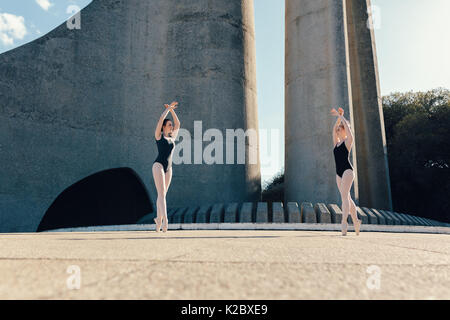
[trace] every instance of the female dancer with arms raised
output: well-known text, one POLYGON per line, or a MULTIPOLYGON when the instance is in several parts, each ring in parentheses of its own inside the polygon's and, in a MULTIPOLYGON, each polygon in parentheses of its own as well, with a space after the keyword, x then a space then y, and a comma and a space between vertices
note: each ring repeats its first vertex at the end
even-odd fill
POLYGON ((348 215, 350 212, 354 225, 356 234, 359 235, 360 226, 363 220, 358 220, 356 210, 356 206, 351 198, 350 191, 355 176, 352 165, 350 164, 349 155, 354 140, 353 135, 350 129, 350 125, 344 117, 344 110, 339 107, 339 112, 334 109, 331 110, 331 114, 338 117, 333 129, 333 142, 335 146, 333 150, 336 167, 336 181, 341 196, 342 204, 342 235, 345 236, 347 232, 347 221, 348 215))
POLYGON ((162 224, 163 232, 167 232, 168 226, 166 196, 172 177, 172 156, 175 146, 175 142, 180 126, 180 122, 176 114, 174 109, 177 108, 178 102, 173 102, 169 105, 165 104, 166 109, 162 114, 157 124, 155 132, 155 138, 158 150, 158 157, 153 161, 152 171, 155 184, 157 191, 157 216, 154 220, 156 225, 156 232, 159 232, 162 224), (174 120, 174 125, 170 119, 165 119, 170 111, 174 120))

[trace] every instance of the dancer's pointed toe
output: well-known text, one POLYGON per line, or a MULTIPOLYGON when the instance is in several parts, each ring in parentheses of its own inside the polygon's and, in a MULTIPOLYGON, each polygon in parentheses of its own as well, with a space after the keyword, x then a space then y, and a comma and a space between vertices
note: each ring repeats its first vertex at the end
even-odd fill
POLYGON ((348 225, 346 224, 341 226, 342 236, 346 236, 347 232, 348 225))
POLYGON ((155 230, 156 232, 160 232, 161 224, 158 223, 157 218, 154 218, 154 221, 156 226, 155 230))
POLYGON ((167 218, 166 220, 165 218, 162 226, 162 230, 163 232, 167 232, 168 228, 168 223, 167 218))
POLYGON ((360 231, 360 228, 362 224, 362 219, 361 219, 359 220, 358 221, 356 226, 355 224, 355 229, 356 235, 359 235, 360 231))

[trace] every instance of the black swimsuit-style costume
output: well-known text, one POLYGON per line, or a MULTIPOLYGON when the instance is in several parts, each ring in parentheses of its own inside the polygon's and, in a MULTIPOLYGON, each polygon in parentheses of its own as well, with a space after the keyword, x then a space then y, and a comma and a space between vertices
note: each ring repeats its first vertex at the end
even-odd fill
POLYGON ((349 160, 349 152, 346 146, 345 145, 345 141, 344 141, 338 146, 337 144, 333 150, 334 156, 335 157, 336 171, 337 175, 342 178, 342 176, 345 171, 345 170, 349 169, 353 170, 353 168, 349 160))
POLYGON ((172 164, 172 156, 175 145, 173 139, 166 139, 162 133, 160 141, 155 139, 157 145, 158 151, 158 155, 156 159, 155 159, 153 163, 157 162, 162 164, 165 172, 166 172, 171 168, 172 164))

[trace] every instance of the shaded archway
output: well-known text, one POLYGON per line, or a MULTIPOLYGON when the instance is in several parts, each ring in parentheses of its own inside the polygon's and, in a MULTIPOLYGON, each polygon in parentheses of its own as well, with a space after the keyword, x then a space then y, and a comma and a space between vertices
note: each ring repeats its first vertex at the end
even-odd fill
POLYGON ((54 201, 48 209, 41 221, 38 227, 37 232, 41 231, 60 228, 64 228, 88 226, 130 224, 134 223, 145 215, 152 212, 153 208, 147 190, 139 177, 134 170, 127 168, 117 168, 99 172, 89 176, 77 182, 63 191, 54 201))

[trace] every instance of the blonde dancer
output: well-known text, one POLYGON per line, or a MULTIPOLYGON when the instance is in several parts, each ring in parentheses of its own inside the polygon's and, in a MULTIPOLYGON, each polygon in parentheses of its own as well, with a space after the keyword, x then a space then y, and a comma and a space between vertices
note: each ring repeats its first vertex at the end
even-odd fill
POLYGON ((349 155, 354 139, 348 122, 344 117, 344 110, 339 107, 339 112, 334 109, 331 110, 331 114, 338 117, 333 129, 333 142, 335 146, 333 150, 336 166, 336 181, 341 196, 342 204, 342 216, 341 227, 343 236, 347 235, 347 222, 348 214, 350 213, 354 224, 356 235, 359 235, 360 228, 362 221, 357 219, 356 206, 351 198, 350 191, 355 176, 352 165, 349 160, 349 155))

